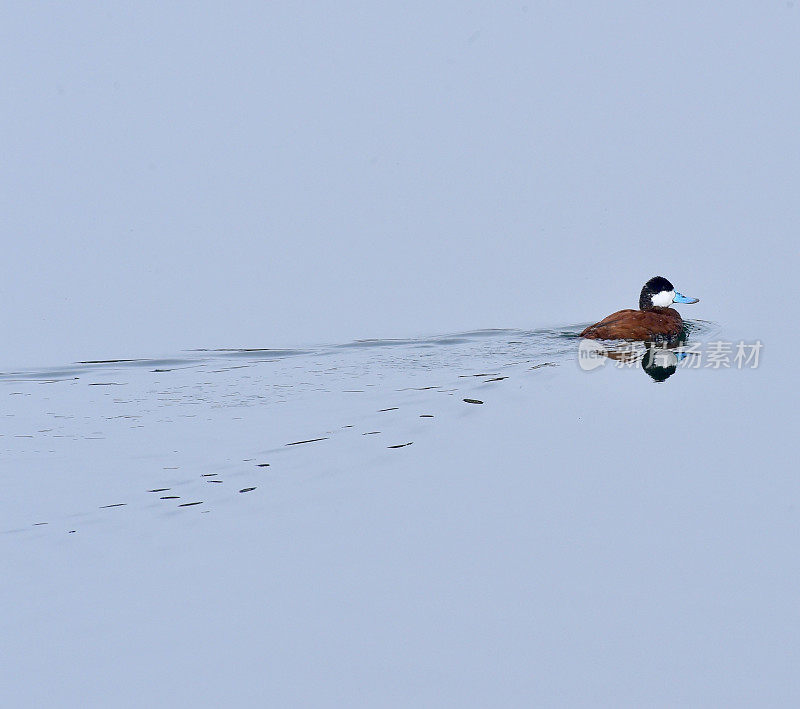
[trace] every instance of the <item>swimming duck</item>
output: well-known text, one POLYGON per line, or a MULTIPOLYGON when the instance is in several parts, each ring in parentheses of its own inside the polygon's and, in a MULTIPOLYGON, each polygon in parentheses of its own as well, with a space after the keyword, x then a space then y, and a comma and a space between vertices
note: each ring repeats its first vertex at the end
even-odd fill
POLYGON ((687 297, 676 291, 671 283, 663 276, 656 276, 647 281, 641 292, 639 302, 639 310, 627 309, 616 312, 583 330, 581 337, 592 339, 624 339, 644 341, 674 340, 682 333, 683 322, 679 313, 675 309, 668 307, 673 303, 697 303, 700 299, 687 297))

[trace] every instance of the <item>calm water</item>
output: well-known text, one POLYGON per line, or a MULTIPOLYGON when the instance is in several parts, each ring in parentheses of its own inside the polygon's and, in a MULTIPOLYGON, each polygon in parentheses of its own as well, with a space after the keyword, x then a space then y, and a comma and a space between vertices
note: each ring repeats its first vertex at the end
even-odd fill
POLYGON ((797 330, 792 308, 800 262, 800 133, 797 129, 800 4, 774 3, 254 3, 107 3, 3 3, 3 132, 0 393, 1 707, 440 707, 798 707, 800 490, 795 459, 797 330), (643 281, 658 273, 701 301, 680 311, 691 320, 687 342, 671 349, 580 344, 576 325, 637 304, 643 281))
MULTIPOLYGON (((399 409, 401 403, 412 399, 417 407, 433 406, 442 395, 467 403, 484 403, 475 392, 499 390, 543 368, 559 368, 579 381, 593 373, 579 367, 579 326, 531 331, 494 329, 416 339, 368 340, 304 350, 270 349, 195 350, 175 357, 83 362, 38 370, 1 373, 0 382, 7 400, 2 436, 3 468, 17 492, 3 511, 6 531, 21 532, 44 526, 76 533, 81 518, 100 523, 104 514, 95 511, 129 506, 125 513, 153 513, 202 503, 206 514, 224 489, 226 495, 270 487, 262 474, 270 466, 260 461, 266 446, 294 446, 310 435, 314 442, 330 439, 348 429, 354 416, 367 428, 379 428, 388 436, 394 424, 376 415, 399 409), (241 431, 259 430, 255 440, 240 440, 241 431)), ((676 349, 659 349, 657 361, 641 344, 589 343, 595 358, 586 366, 638 370, 624 375, 641 387, 683 372, 676 358, 719 331, 711 322, 695 321, 687 324, 688 342, 676 349)))
POLYGON ((119 695, 157 702, 166 680, 179 682, 188 701, 253 703, 256 695, 278 704, 315 704, 321 695, 360 705, 435 703, 437 696, 462 705, 521 704, 532 698, 561 705, 782 704, 798 696, 793 678, 800 655, 797 595, 800 590, 800 487, 787 448, 777 437, 786 394, 767 356, 753 366, 717 365, 713 353, 727 335, 715 324, 692 320, 685 345, 658 353, 622 347, 579 361, 580 326, 540 330, 487 330, 421 339, 366 341, 302 350, 197 350, 172 357, 78 364, 3 375, 1 550, 12 573, 1 585, 10 668, 20 689, 36 685, 43 662, 65 697, 85 696, 85 676, 99 677, 89 692, 90 703, 119 695), (214 661, 213 671, 198 679, 198 647, 214 661), (143 690, 134 677, 163 677, 143 690))

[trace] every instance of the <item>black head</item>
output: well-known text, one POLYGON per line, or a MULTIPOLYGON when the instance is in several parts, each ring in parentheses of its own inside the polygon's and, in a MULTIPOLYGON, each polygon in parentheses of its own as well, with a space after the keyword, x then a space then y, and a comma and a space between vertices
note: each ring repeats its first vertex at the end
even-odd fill
MULTIPOLYGON (((642 310, 650 310, 654 308, 653 297, 661 293, 672 293, 674 296, 674 286, 665 278, 661 276, 656 276, 647 281, 640 294, 639 307, 642 310)), ((668 301, 667 305, 661 307, 668 307, 668 301)), ((668 299, 671 301, 672 297, 668 299)))

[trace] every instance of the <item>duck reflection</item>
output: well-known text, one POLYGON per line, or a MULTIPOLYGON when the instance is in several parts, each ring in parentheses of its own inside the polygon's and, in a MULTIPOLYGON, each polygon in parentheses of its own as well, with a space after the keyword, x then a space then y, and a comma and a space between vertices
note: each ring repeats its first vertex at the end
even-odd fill
POLYGON ((593 353, 594 357, 599 359, 606 358, 614 361, 618 368, 628 367, 633 368, 638 362, 648 376, 657 382, 664 382, 676 372, 680 363, 690 353, 680 349, 685 343, 685 338, 677 341, 658 343, 629 343, 625 345, 608 347, 596 346, 593 353))
POLYGON ((649 345, 646 350, 641 359, 641 365, 645 372, 656 382, 663 382, 671 376, 677 371, 678 363, 686 356, 685 352, 676 351, 674 347, 653 345, 649 345))

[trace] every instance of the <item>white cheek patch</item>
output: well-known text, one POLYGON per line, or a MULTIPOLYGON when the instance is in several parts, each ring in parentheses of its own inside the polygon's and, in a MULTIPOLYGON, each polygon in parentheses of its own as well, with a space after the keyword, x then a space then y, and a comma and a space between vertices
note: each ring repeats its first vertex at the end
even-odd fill
POLYGON ((656 294, 651 297, 652 303, 654 307, 669 307, 673 302, 675 295, 675 290, 669 291, 662 291, 656 294))

